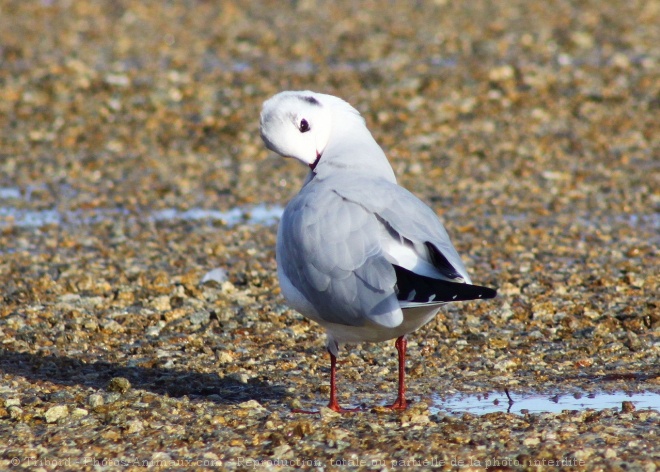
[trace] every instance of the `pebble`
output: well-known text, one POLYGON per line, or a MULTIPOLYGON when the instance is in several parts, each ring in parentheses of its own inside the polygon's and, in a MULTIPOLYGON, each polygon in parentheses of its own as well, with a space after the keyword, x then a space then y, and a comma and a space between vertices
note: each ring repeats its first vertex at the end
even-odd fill
POLYGON ((260 403, 255 400, 249 400, 249 401, 241 403, 237 406, 240 408, 247 409, 263 409, 263 407, 260 403))
POLYGON ((80 408, 74 408, 72 412, 71 413, 72 416, 77 417, 83 417, 88 415, 89 413, 90 412, 86 409, 80 408))
POLYGON ((210 314, 209 312, 205 310, 201 310, 201 311, 194 312, 194 313, 190 315, 190 323, 193 325, 199 325, 204 323, 208 323, 210 319, 210 314))
POLYGON ((59 420, 68 416, 70 411, 66 405, 57 405, 52 407, 51 407, 45 412, 44 417, 47 423, 53 423, 59 420))
POLYGON ((116 392, 122 394, 126 393, 131 387, 131 383, 125 378, 121 377, 113 377, 109 382, 106 389, 110 392, 116 392))
POLYGON ((149 305, 153 308, 159 311, 166 311, 171 309, 170 297, 167 295, 163 295, 154 298, 149 305))
POLYGON ((24 414, 24 410, 18 406, 11 405, 7 409, 10 418, 17 421, 20 421, 24 414))
POLYGON ((635 411, 636 409, 633 402, 629 401, 624 401, 622 402, 621 411, 623 413, 630 413, 635 411))
POLYGON ((204 275, 201 280, 201 284, 204 284, 208 282, 214 282, 218 284, 221 284, 228 281, 228 275, 226 270, 222 268, 216 268, 211 270, 204 275))
POLYGON ((216 356, 218 363, 223 364, 232 363, 234 360, 234 354, 230 351, 221 351, 217 353, 216 352, 216 356))
POLYGON ((8 408, 12 406, 20 406, 21 404, 20 399, 18 398, 7 398, 9 399, 5 399, 4 404, 6 408, 8 408))
POLYGON ((126 423, 126 433, 129 434, 133 434, 138 433, 144 430, 144 423, 140 420, 131 420, 126 423))
POLYGON ((87 398, 87 402, 90 407, 95 408, 104 404, 104 400, 103 395, 99 394, 92 394, 87 398))

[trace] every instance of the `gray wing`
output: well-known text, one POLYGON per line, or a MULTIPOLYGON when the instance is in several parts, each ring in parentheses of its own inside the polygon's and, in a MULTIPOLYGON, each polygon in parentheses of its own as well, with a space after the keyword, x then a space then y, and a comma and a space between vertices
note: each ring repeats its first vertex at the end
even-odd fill
POLYGON ((288 204, 280 222, 277 246, 277 258, 280 269, 294 286, 314 308, 321 319, 329 322, 353 326, 361 326, 369 319, 383 326, 398 326, 403 319, 395 291, 396 277, 394 269, 382 253, 379 236, 383 230, 376 216, 363 206, 343 198, 322 182, 312 181, 288 204))
POLYGON ((449 280, 471 283, 467 270, 458 253, 454 247, 444 227, 433 210, 406 189, 386 180, 372 180, 369 185, 361 184, 357 177, 345 177, 339 185, 335 185, 335 191, 346 200, 360 204, 369 212, 375 214, 398 235, 416 244, 420 244, 427 247, 430 261, 449 280))

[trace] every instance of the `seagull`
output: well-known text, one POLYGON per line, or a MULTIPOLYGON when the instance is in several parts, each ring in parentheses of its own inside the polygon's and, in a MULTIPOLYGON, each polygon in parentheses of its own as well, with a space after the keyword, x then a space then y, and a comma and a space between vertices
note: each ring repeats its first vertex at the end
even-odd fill
POLYGON ((465 267, 436 213, 409 191, 398 185, 392 168, 386 156, 369 131, 360 113, 347 102, 335 96, 307 91, 283 91, 264 102, 260 117, 260 133, 266 147, 284 157, 296 158, 310 168, 302 188, 286 207, 279 223, 276 248, 277 272, 282 293, 290 307, 325 328, 331 364, 329 408, 339 413, 358 410, 341 408, 337 400, 336 364, 340 344, 348 343, 380 342, 394 339, 399 361, 398 396, 390 408, 404 411, 407 406, 405 382, 406 337, 433 319, 442 305, 448 302, 493 298, 497 295, 494 289, 473 285, 465 267))

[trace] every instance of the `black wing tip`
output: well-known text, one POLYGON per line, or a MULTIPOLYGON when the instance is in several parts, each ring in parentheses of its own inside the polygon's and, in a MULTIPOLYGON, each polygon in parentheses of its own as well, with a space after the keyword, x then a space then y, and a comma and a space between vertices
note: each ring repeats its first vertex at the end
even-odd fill
POLYGON ((497 289, 490 288, 488 287, 476 286, 474 287, 479 287, 481 288, 483 292, 482 296, 480 296, 480 298, 487 299, 497 298, 497 289))
POLYGON ((448 301, 463 301, 487 299, 491 299, 497 297, 497 291, 491 288, 477 285, 459 283, 445 282, 444 288, 445 296, 444 298, 448 301))
POLYGON ((435 279, 420 275, 399 266, 393 264, 397 277, 397 295, 399 300, 424 303, 435 302, 443 302, 464 301, 495 298, 497 295, 497 290, 487 287, 482 286, 441 280, 435 279))

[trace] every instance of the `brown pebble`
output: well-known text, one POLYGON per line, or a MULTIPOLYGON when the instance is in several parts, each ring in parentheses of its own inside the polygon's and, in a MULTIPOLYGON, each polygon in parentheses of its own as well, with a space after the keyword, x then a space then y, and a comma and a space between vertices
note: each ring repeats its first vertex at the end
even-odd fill
POLYGON ((623 413, 629 413, 634 412, 636 409, 632 401, 624 401, 622 402, 621 411, 623 413))
POLYGON ((131 384, 126 378, 120 377, 115 377, 110 380, 107 386, 107 390, 110 392, 114 392, 123 394, 127 392, 131 388, 131 384))

